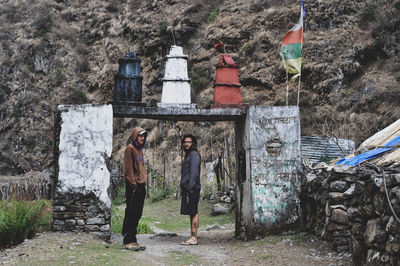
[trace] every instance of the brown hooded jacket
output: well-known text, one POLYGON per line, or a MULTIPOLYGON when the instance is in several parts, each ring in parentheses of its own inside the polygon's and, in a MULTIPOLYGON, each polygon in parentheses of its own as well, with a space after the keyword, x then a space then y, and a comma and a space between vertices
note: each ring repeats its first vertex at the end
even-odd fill
POLYGON ((147 182, 146 170, 145 167, 143 154, 142 149, 144 147, 139 147, 139 144, 135 141, 140 132, 145 130, 142 128, 134 128, 132 131, 132 142, 125 148, 124 176, 126 184, 134 188, 135 188, 137 183, 143 184, 147 182))

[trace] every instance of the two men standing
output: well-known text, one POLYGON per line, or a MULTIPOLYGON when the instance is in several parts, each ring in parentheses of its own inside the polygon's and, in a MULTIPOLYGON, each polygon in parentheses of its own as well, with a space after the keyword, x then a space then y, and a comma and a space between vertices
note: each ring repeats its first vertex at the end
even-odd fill
MULTIPOLYGON (((124 248, 130 250, 145 250, 145 246, 138 244, 136 236, 138 224, 142 214, 146 191, 145 187, 147 180, 143 154, 142 150, 146 141, 147 133, 143 128, 134 128, 132 131, 132 142, 125 148, 124 177, 126 185, 126 205, 125 214, 122 231, 124 248)), ((198 204, 200 196, 200 155, 197 149, 197 140, 195 136, 191 135, 185 135, 182 140, 182 147, 185 153, 185 157, 181 171, 181 179, 180 184, 182 192, 181 214, 190 216, 191 236, 187 241, 180 243, 183 245, 197 245, 197 230, 199 225, 198 204)))

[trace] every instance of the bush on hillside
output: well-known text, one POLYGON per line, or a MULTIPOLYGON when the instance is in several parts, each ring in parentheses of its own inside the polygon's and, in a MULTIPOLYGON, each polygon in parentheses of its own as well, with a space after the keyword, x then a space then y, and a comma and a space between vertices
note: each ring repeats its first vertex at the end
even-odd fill
POLYGON ((191 76, 191 84, 195 91, 198 92, 202 91, 203 89, 207 88, 211 78, 209 74, 206 70, 202 68, 199 68, 192 71, 191 76))
POLYGON ((27 238, 34 237, 35 233, 41 230, 50 224, 51 211, 49 211, 51 204, 49 201, 42 200, 38 201, 20 201, 12 200, 9 202, 3 199, 4 200, 0 200, 0 248, 6 248, 20 244, 27 238))

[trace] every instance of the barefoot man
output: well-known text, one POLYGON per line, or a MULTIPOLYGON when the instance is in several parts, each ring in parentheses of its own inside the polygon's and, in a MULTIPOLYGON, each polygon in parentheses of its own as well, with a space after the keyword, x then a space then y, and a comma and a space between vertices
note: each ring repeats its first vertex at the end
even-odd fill
POLYGON ((199 225, 198 204, 200 196, 200 191, 201 187, 200 182, 200 155, 197 149, 197 140, 195 136, 189 134, 184 136, 182 140, 182 144, 185 155, 185 158, 182 167, 180 184, 182 191, 181 214, 190 216, 191 236, 188 240, 181 243, 183 245, 197 245, 198 241, 197 236, 197 230, 199 225))

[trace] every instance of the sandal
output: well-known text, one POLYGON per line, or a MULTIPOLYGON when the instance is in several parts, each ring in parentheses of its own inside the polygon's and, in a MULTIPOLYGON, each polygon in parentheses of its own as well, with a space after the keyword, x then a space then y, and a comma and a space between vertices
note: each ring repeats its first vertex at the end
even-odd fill
POLYGON ((192 242, 189 240, 179 243, 182 245, 197 245, 198 244, 196 240, 196 242, 192 242))

